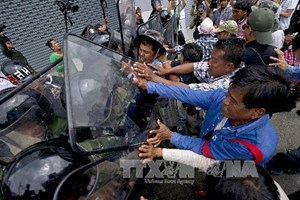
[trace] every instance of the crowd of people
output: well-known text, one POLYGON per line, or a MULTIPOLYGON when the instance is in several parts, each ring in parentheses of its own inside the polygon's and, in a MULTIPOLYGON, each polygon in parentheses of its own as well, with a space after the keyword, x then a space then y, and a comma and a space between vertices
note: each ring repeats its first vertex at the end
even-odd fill
MULTIPOLYGON (((278 132, 272 124, 270 119, 274 113, 291 111, 295 107, 298 96, 298 83, 300 79, 300 44, 299 23, 292 27, 291 20, 294 13, 299 7, 299 0, 258 0, 254 1, 250 0, 194 0, 190 12, 192 19, 188 28, 194 29, 192 42, 171 47, 165 44, 161 33, 150 29, 134 38, 133 43, 136 53, 135 62, 132 66, 127 63, 121 68, 134 74, 134 82, 140 90, 135 100, 135 106, 131 107, 131 112, 140 113, 139 117, 131 119, 144 127, 148 122, 144 120, 149 113, 145 113, 143 108, 150 104, 165 102, 163 107, 157 108, 161 118, 156 121, 158 128, 151 130, 145 144, 139 147, 139 157, 147 161, 160 158, 193 166, 207 172, 217 164, 222 166, 225 160, 251 160, 256 166, 259 177, 248 177, 218 178, 207 176, 207 187, 204 195, 195 190, 191 190, 195 198, 220 199, 299 199, 299 191, 288 197, 277 182, 273 181, 269 173, 279 175, 283 173, 300 173, 300 148, 279 153, 274 156, 279 142, 278 132), (170 59, 170 55, 175 55, 175 59, 170 59)), ((3 32, 5 27, 1 25, 0 34, 1 51, 9 60, 1 64, 0 79, 0 94, 2 95, 16 87, 36 73, 22 53, 15 49, 12 42, 3 32)), ((45 43, 52 51, 49 58, 49 63, 54 64, 63 57, 63 49, 56 39, 50 39, 45 43)), ((165 11, 171 16, 175 15, 185 8, 187 1, 168 0, 168 5, 165 11)), ((161 0, 151 0, 152 11, 150 18, 164 10, 161 0)), ((60 63, 55 66, 55 75, 60 81, 64 78, 64 65, 60 63)), ((103 24, 97 24, 93 28, 98 32, 108 31, 108 19, 104 18, 103 24)), ((29 88, 27 96, 37 96, 36 91, 44 93, 44 85, 37 88, 29 88)), ((136 25, 144 23, 141 8, 136 7, 136 25)), ((25 133, 37 138, 49 137, 45 135, 41 136, 35 130, 35 134, 25 133)), ((67 127, 64 121, 59 129, 65 131, 67 127)), ((58 115, 52 109, 46 108, 51 115, 58 115)), ((177 199, 170 194, 166 199, 177 199)), ((0 145, 5 146, 0 139, 0 145)), ((142 199, 148 198, 146 194, 142 199)))
MULTIPOLYGON (((186 133, 171 129, 164 123, 164 118, 157 121, 159 128, 149 131, 154 136, 147 140, 147 144, 140 147, 140 157, 149 160, 159 157, 165 158, 164 152, 168 152, 167 160, 185 163, 190 159, 192 152, 203 156, 203 163, 198 160, 200 167, 206 163, 208 157, 217 160, 252 160, 273 174, 292 173, 297 173, 300 168, 299 148, 287 152, 280 153, 273 158, 278 142, 278 134, 269 121, 273 113, 289 111, 296 106, 297 90, 295 83, 299 81, 299 67, 290 65, 284 52, 286 50, 284 46, 288 43, 291 47, 295 60, 299 59, 299 41, 300 37, 297 32, 290 34, 291 29, 289 29, 291 17, 297 8, 298 1, 254 1, 241 0, 233 1, 221 0, 216 8, 212 5, 213 1, 194 1, 191 12, 192 20, 189 28, 194 28, 193 43, 175 47, 175 52, 182 57, 185 45, 195 45, 203 54, 197 53, 201 60, 182 63, 172 66, 173 61, 168 62, 162 59, 163 67, 153 65, 152 61, 144 63, 136 63, 133 68, 137 76, 136 81, 137 86, 151 94, 157 94, 161 97, 177 100, 195 108, 195 112, 188 112, 187 106, 180 105, 185 112, 184 117, 187 127, 191 127, 191 116, 200 124, 197 135, 188 128, 186 133), (185 83, 181 81, 168 79, 167 75, 177 75, 182 81, 182 75, 191 73, 193 77, 193 82, 185 83), (159 147, 167 140, 178 149, 183 149, 187 151, 176 151, 159 147)), ((285 199, 285 194, 270 199, 285 199)), ((173 53, 174 49, 166 48, 168 53, 173 53)), ((249 189, 248 198, 252 195, 249 189)), ((237 187, 243 188, 242 184, 237 187)), ((295 198, 296 194, 290 197, 295 198)))

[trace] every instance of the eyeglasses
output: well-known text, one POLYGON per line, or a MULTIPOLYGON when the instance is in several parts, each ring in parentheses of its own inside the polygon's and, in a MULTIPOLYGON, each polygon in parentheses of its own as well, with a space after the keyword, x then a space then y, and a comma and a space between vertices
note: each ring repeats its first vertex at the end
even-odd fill
POLYGON ((249 25, 248 24, 244 24, 242 27, 243 31, 244 30, 247 28, 249 28, 249 25))

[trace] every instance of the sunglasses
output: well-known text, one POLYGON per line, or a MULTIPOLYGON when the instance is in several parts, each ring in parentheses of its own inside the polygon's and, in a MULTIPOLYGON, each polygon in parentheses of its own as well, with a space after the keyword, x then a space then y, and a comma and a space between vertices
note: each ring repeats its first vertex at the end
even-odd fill
POLYGON ((244 24, 242 27, 243 31, 244 30, 247 28, 249 28, 249 25, 248 24, 244 24))

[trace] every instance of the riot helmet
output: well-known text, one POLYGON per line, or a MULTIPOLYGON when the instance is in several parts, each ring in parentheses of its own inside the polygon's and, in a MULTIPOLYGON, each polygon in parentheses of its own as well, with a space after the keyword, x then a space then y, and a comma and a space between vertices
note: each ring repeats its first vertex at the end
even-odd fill
MULTIPOLYGON (((5 199, 26 199, 41 200, 52 199, 59 184, 66 176, 75 170, 91 162, 88 156, 76 154, 72 151, 70 144, 67 142, 67 138, 58 138, 58 139, 41 142, 33 145, 22 151, 15 157, 14 161, 7 166, 4 172, 2 187, 3 194, 5 199)), ((72 177, 67 184, 64 184, 60 191, 59 199, 77 199, 80 197, 87 197, 93 189, 98 178, 98 173, 97 168, 94 167, 86 171, 76 174, 76 176, 72 177)))
MULTIPOLYGON (((36 90, 29 88, 18 93, 0 105, 0 139, 3 145, 6 145, 10 151, 6 155, 15 155, 20 151, 25 148, 33 144, 45 139, 49 137, 50 132, 48 127, 49 123, 53 118, 53 111, 48 100, 39 92, 36 90)), ((0 94, 0 98, 8 94, 13 88, 7 88, 9 89, 2 90, 0 94)), ((11 156, 7 156, 3 155, 5 156, 0 157, 0 161, 9 162, 12 158, 11 156)))
POLYGON ((27 66, 19 61, 15 60, 5 60, 1 65, 1 70, 4 75, 14 84, 17 85, 24 82, 30 78, 33 74, 34 72, 31 67, 27 66))
POLYGON ((98 28, 91 25, 87 25, 84 29, 80 36, 82 36, 96 43, 104 46, 108 46, 110 39, 110 35, 109 31, 99 31, 96 29, 98 28))
POLYGON ((94 42, 101 45, 106 46, 108 46, 110 39, 110 33, 107 31, 96 31, 95 33, 91 35, 89 39, 94 42))

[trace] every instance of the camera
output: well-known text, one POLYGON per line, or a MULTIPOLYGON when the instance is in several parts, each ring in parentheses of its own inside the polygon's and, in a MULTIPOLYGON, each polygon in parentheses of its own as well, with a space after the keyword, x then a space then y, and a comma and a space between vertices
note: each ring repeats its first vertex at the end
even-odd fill
POLYGON ((74 0, 56 0, 55 3, 59 6, 59 10, 63 12, 69 11, 73 12, 77 12, 79 10, 79 6, 74 3, 74 0))
POLYGON ((3 32, 6 27, 4 24, 0 24, 0 32, 3 32))

